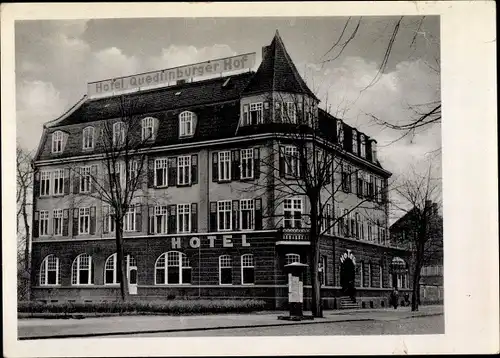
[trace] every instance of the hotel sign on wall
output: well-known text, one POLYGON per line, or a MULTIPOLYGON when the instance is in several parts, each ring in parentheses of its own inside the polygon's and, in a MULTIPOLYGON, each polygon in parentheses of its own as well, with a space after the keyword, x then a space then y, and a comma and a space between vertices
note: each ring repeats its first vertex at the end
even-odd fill
POLYGON ((170 84, 174 84, 179 80, 185 80, 197 77, 203 77, 253 68, 256 60, 256 52, 231 57, 218 59, 174 68, 155 71, 129 76, 88 83, 87 93, 89 97, 111 95, 122 92, 130 92, 153 87, 166 86, 170 84))

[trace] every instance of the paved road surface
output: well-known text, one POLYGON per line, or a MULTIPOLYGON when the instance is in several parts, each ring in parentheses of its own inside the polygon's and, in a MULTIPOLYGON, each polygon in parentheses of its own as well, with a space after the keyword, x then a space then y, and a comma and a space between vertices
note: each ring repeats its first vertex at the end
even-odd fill
POLYGON ((199 336, 274 336, 305 335, 366 335, 425 334, 444 334, 444 315, 435 316, 418 317, 395 320, 361 321, 341 322, 335 322, 320 324, 313 324, 294 326, 254 327, 246 328, 180 332, 108 336, 109 337, 176 337, 199 336))

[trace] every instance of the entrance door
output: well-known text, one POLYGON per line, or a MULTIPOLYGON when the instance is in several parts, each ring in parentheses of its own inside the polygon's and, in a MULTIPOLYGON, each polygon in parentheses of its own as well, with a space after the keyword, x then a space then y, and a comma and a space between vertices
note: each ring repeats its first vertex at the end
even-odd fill
POLYGON ((129 294, 134 295, 138 294, 137 293, 137 265, 135 259, 129 255, 128 258, 127 262, 128 278, 129 294))

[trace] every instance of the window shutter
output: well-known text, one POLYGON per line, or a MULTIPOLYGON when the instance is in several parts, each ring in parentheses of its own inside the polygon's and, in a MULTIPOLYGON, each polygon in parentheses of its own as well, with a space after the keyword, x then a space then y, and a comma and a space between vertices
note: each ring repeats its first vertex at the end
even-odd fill
POLYGON ((141 232, 142 230, 142 205, 140 204, 136 204, 135 209, 136 211, 136 215, 135 220, 136 218, 135 227, 135 231, 137 232, 141 232))
POLYGON ((304 152, 303 159, 299 152, 297 153, 299 162, 300 169, 300 178, 305 179, 307 175, 307 169, 308 171, 307 162, 308 155, 307 157, 307 152, 306 148, 303 148, 304 152))
POLYGON ((153 188, 154 186, 155 167, 155 161, 153 158, 149 158, 148 161, 148 177, 147 175, 148 184, 147 182, 148 188, 153 188))
POLYGON ((34 213, 33 226, 33 232, 32 236, 35 238, 38 238, 39 236, 39 211, 35 211, 34 213))
POLYGON ((198 232, 198 218, 197 207, 197 203, 192 203, 191 206, 191 232, 195 233, 198 232))
POLYGON ((199 183, 198 182, 198 156, 199 155, 195 154, 191 156, 191 185, 199 183))
POLYGON ((284 152, 284 148, 285 147, 281 146, 279 148, 279 173, 280 177, 284 177, 285 175, 285 163, 284 152))
POLYGON ((150 206, 152 205, 148 206, 148 234, 154 234, 155 232, 154 227, 154 206, 150 206))
POLYGON ((237 200, 233 200, 232 203, 232 229, 235 230, 239 230, 239 201, 237 200))
POLYGON ((73 192, 74 194, 79 193, 80 185, 80 168, 76 168, 74 173, 73 174, 73 192))
POLYGON ((64 209, 63 212, 63 236, 68 236, 69 218, 69 211, 68 209, 64 209))
POLYGON ((174 205, 169 205, 168 208, 168 233, 172 234, 177 232, 176 221, 177 207, 174 203, 174 205))
POLYGON ((97 165, 92 165, 91 168, 91 192, 93 193, 95 192, 97 188, 96 189, 97 183, 97 165))
POLYGON ((33 186, 34 193, 34 197, 39 197, 40 195, 40 173, 38 170, 34 175, 34 188, 33 186))
POLYGON ((264 102, 263 105, 263 123, 271 123, 271 107, 269 102, 264 102))
POLYGON ((70 193, 70 170, 71 169, 67 168, 64 171, 64 178, 63 182, 64 190, 64 194, 66 195, 70 193))
POLYGON ((254 162, 254 177, 255 179, 259 179, 260 177, 260 149, 258 148, 254 148, 253 152, 254 162))
POLYGON ((212 155, 212 181, 214 182, 218 182, 218 152, 213 152, 212 155))
POLYGON ((258 199, 255 199, 255 230, 262 230, 263 223, 262 222, 262 201, 259 197, 258 199))
POLYGON ((238 180, 240 179, 239 172, 239 164, 240 166, 239 159, 239 150, 231 150, 231 180, 238 180))
POLYGON ((209 220, 210 228, 210 232, 214 232, 217 231, 217 202, 210 202, 210 211, 209 220))
POLYGON ((79 215, 78 208, 74 208, 73 211, 73 236, 77 236, 78 234, 78 221, 79 215))
POLYGON ((96 227, 96 207, 94 206, 90 208, 90 233, 91 235, 95 235, 96 227))
POLYGON ((103 220, 103 233, 105 234, 109 233, 109 219, 108 217, 110 210, 109 206, 104 206, 102 211, 103 213, 102 222, 103 220))
POLYGON ((276 101, 275 104, 275 122, 280 123, 282 120, 282 102, 280 101, 276 101))
POLYGON ((177 158, 175 157, 173 158, 169 158, 168 165, 168 185, 171 186, 176 186, 177 184, 177 158))

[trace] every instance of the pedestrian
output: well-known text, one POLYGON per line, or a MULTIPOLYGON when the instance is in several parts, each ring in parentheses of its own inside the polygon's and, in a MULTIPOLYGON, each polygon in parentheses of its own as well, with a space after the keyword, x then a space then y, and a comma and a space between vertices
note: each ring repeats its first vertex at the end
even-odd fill
POLYGON ((395 289, 391 292, 390 301, 391 305, 395 308, 393 309, 397 309, 398 305, 399 295, 397 289, 395 289))

